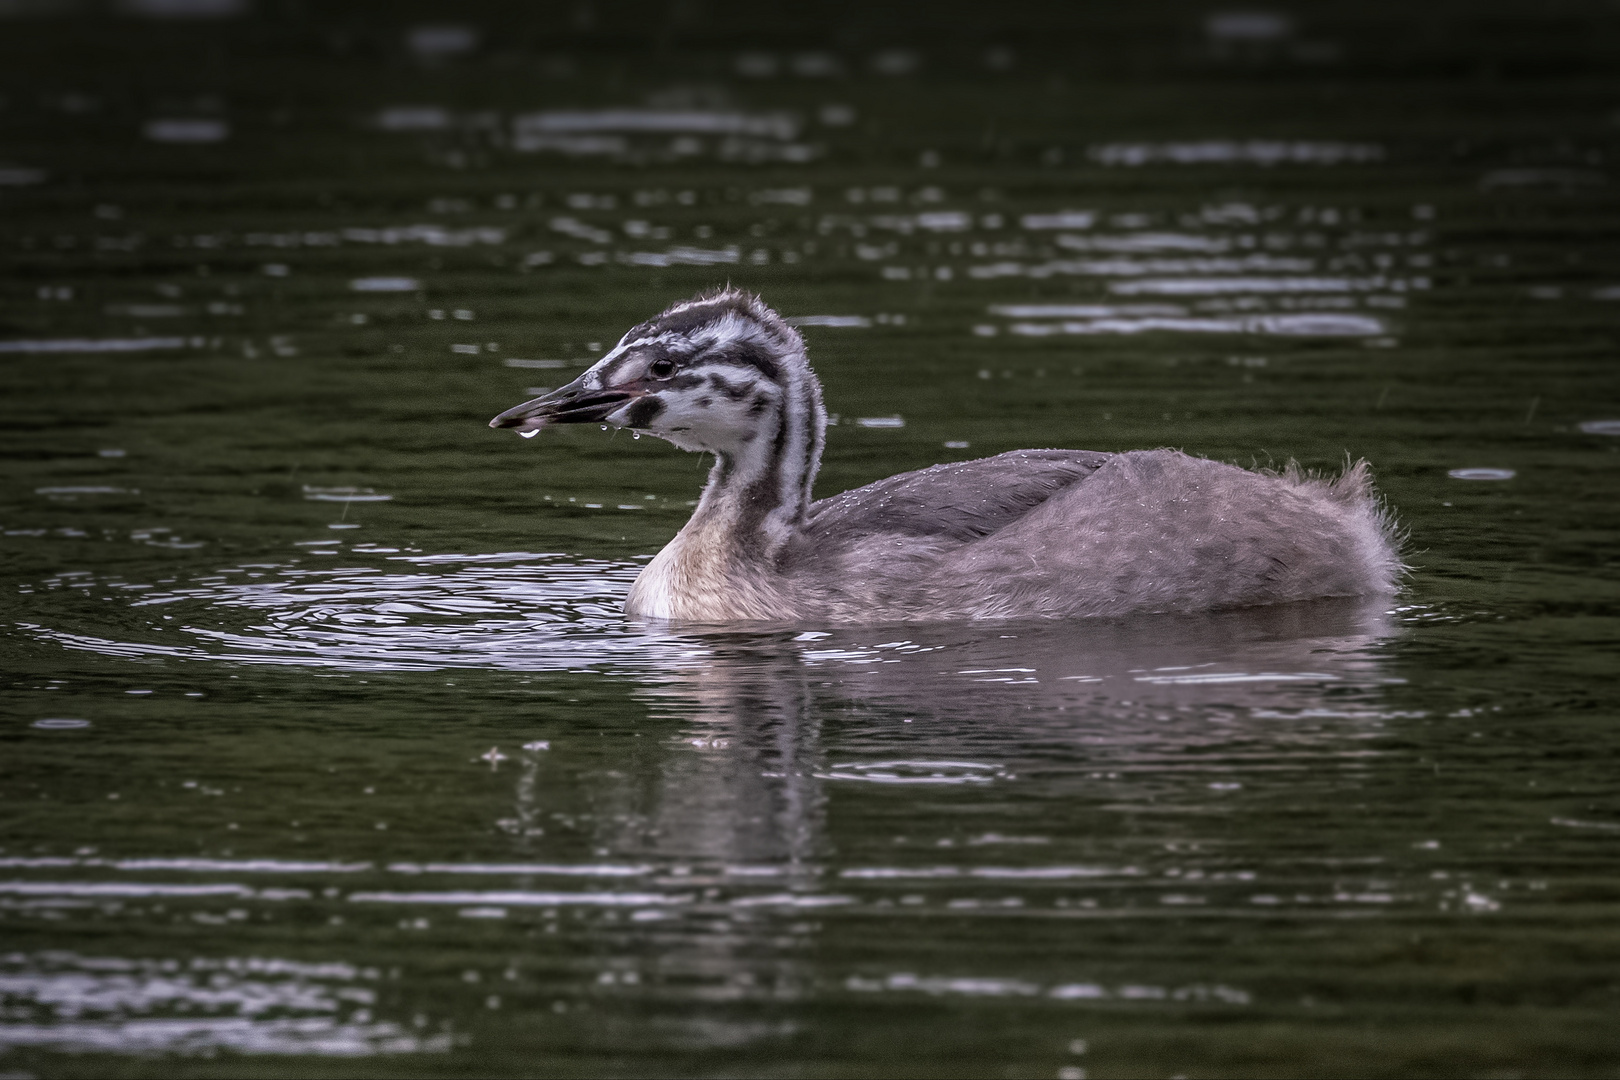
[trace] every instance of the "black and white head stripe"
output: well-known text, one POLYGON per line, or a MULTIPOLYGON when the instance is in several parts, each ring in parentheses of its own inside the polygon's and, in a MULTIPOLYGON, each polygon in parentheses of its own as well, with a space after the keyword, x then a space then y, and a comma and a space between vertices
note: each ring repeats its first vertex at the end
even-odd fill
POLYGON ((729 288, 680 303, 632 329, 593 370, 599 388, 638 386, 645 396, 626 405, 611 421, 642 428, 688 449, 713 451, 717 461, 702 504, 733 517, 736 533, 767 550, 778 548, 807 516, 810 490, 824 441, 825 419, 819 383, 808 366, 803 338, 755 295, 729 288))
POLYGON ((683 363, 726 364, 752 367, 769 380, 779 380, 783 362, 804 356, 803 338, 755 296, 740 289, 728 288, 675 304, 656 317, 634 327, 586 374, 593 386, 612 385, 653 352, 683 363))

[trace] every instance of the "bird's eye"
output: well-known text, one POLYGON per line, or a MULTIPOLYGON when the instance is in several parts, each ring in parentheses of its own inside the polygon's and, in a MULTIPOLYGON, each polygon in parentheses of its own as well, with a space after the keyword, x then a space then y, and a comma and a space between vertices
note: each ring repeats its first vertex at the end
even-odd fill
POLYGON ((648 370, 651 375, 658 378, 666 378, 674 373, 676 365, 673 361, 667 358, 659 358, 650 364, 648 370))

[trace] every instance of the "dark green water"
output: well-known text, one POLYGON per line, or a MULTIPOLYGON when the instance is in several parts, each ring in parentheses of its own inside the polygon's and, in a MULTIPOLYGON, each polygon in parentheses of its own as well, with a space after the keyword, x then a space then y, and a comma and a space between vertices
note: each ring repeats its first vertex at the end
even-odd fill
POLYGON ((800 9, 785 23, 721 4, 526 9, 205 4, 222 18, 145 18, 187 4, 55 5, 0 2, 0 650, 0 1070, 7 1075, 1614 1075, 1620 1071, 1620 620, 1620 205, 1620 16, 1612 5, 1294 7, 1241 14, 1162 4, 1113 13, 1010 5, 916 26, 898 9, 800 9), (617 606, 637 568, 679 528, 704 476, 699 462, 655 441, 566 428, 524 443, 484 421, 587 364, 636 320, 728 279, 801 321, 835 413, 818 495, 932 463, 1027 446, 1178 447, 1245 465, 1367 457, 1406 530, 1413 573, 1393 610, 1336 604, 1185 620, 686 633, 627 623, 617 606))

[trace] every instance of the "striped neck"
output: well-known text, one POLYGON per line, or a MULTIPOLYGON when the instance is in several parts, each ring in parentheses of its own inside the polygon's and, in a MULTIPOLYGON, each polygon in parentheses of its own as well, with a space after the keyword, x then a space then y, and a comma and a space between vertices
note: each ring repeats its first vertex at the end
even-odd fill
POLYGON ((718 451, 696 511, 683 532, 723 546, 727 560, 774 566, 790 541, 806 525, 812 488, 824 446, 826 417, 819 383, 801 352, 780 365, 776 390, 755 431, 737 446, 718 451))

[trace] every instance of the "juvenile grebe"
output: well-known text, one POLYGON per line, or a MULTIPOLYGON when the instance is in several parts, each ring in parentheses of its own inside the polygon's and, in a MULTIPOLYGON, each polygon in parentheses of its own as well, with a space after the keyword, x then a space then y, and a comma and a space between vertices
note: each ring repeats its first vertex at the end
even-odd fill
POLYGON ((824 445, 826 414, 801 336, 752 294, 730 288, 678 304, 630 330, 608 354, 568 385, 499 414, 490 424, 529 435, 550 424, 600 422, 656 435, 685 450, 712 452, 716 461, 691 520, 636 578, 625 606, 628 614, 689 622, 824 620, 846 622, 1118 615, 1136 612, 1200 611, 1393 592, 1400 565, 1390 521, 1374 494, 1365 461, 1333 481, 1310 478, 1292 466, 1282 475, 1258 473, 1164 449, 1113 454, 1070 450, 1025 450, 908 472, 816 502, 809 497, 824 445))

